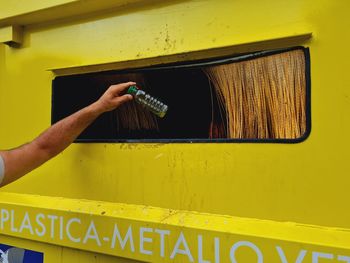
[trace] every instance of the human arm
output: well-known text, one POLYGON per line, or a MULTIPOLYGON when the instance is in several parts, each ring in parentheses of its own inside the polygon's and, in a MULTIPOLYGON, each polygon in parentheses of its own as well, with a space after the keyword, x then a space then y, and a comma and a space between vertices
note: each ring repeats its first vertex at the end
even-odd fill
POLYGON ((110 86, 108 90, 103 94, 99 100, 75 113, 58 122, 49 128, 31 142, 12 150, 0 151, 0 156, 3 158, 5 170, 4 177, 0 185, 0 187, 12 182, 18 179, 27 173, 41 165, 58 154, 70 145, 84 129, 88 127, 98 116, 105 112, 110 111, 118 107, 126 101, 132 100, 132 96, 127 94, 122 95, 124 90, 130 86, 136 84, 133 82, 129 82, 110 86))

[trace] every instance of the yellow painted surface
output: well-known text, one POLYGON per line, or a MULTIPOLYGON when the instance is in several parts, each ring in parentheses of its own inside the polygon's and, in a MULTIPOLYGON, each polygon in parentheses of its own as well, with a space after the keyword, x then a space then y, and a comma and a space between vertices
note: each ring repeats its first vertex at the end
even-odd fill
MULTIPOLYGON (((0 45, 0 148, 14 147, 32 139, 50 124, 51 104, 51 82, 55 75, 49 69, 63 69, 64 74, 87 71, 112 65, 116 67, 151 64, 197 57, 205 57, 207 53, 231 50, 235 53, 272 47, 302 45, 310 48, 311 57, 312 109, 312 130, 308 140, 297 144, 237 143, 159 144, 74 144, 56 158, 17 182, 3 188, 1 192, 90 200, 92 205, 102 202, 120 203, 158 207, 180 211, 196 211, 202 213, 277 221, 284 221, 329 227, 329 232, 335 234, 330 244, 323 247, 324 251, 337 255, 344 252, 339 232, 332 228, 340 228, 347 233, 350 228, 350 213, 348 208, 350 176, 348 171, 350 122, 349 55, 347 51, 350 37, 347 32, 350 25, 348 13, 349 2, 345 0, 243 1, 217 0, 179 1, 151 1, 107 12, 54 21, 49 20, 32 25, 25 25, 23 46, 18 49, 0 45), (311 39, 294 37, 312 33, 311 39), (288 39, 281 42, 275 39, 288 39)), ((307 234, 303 242, 311 244, 315 238, 321 240, 323 234, 307 234)), ((270 235, 265 242, 253 239, 262 247, 270 245, 273 239, 270 235)), ((275 247, 273 252, 266 252, 266 261, 275 262, 275 247)), ((291 231, 284 232, 284 239, 298 241, 291 231)), ((292 245, 287 245, 289 253, 296 253, 290 260, 295 260, 298 250, 292 245)), ((0 10, 8 2, 0 1, 0 10)), ((278 229, 270 226, 271 234, 278 229)), ((28 204, 28 209, 34 213, 34 208, 28 204)), ((150 220, 157 220, 154 215, 150 215, 150 220)), ((65 213, 69 214, 69 205, 65 213)))
POLYGON ((9 1, 2 3, 0 11, 0 27, 11 25, 29 25, 70 18, 88 14, 101 12, 108 13, 116 10, 120 11, 131 5, 135 5, 143 4, 147 0, 67 0, 48 0, 44 1, 28 0, 21 0, 19 1, 9 1))
POLYGON ((336 260, 340 257, 345 257, 350 261, 350 232, 345 229, 340 229, 306 225, 294 223, 287 223, 185 211, 181 211, 137 205, 79 200, 51 197, 11 194, 1 193, 0 197, 2 201, 0 213, 0 229, 3 234, 68 247, 149 262, 203 262, 204 259, 217 262, 232 262, 242 260, 246 262, 253 262, 256 257, 273 262, 280 262, 283 257, 296 258, 304 251, 303 262, 316 262, 311 260, 318 253, 327 254, 336 260), (250 245, 255 247, 255 252, 251 251, 250 245), (243 242, 249 242, 249 245, 243 245, 243 242))
POLYGON ((0 12, 0 19, 17 16, 25 14, 30 13, 49 8, 53 8, 53 7, 69 3, 76 2, 73 0, 48 0, 44 1, 28 0, 20 0, 16 1, 2 1, 0 12))
POLYGON ((0 28, 0 43, 4 43, 7 44, 12 43, 21 44, 23 39, 22 38, 22 34, 23 30, 22 27, 18 26, 10 26, 6 27, 0 28))
POLYGON ((13 37, 13 35, 12 26, 8 26, 10 27, 5 27, 0 29, 0 41, 1 43, 5 42, 12 41, 13 37))

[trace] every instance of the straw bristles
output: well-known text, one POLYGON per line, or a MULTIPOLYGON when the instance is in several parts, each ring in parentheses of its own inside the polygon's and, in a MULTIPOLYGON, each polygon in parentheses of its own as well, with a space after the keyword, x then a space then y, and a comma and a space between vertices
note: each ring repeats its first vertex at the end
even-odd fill
MULTIPOLYGON (((228 138, 269 139, 273 138, 282 139, 292 139, 300 137, 305 133, 306 128, 305 93, 306 89, 305 74, 305 58, 302 49, 282 53, 240 62, 210 67, 204 70, 212 83, 218 99, 219 104, 224 105, 226 113, 226 132, 228 138)), ((217 134, 218 126, 213 123, 210 128, 210 134, 217 134)))
POLYGON ((120 129, 135 130, 158 130, 158 125, 156 116, 149 111, 144 109, 142 106, 133 101, 126 103, 119 107, 116 111, 116 116, 118 127, 118 132, 120 129))
MULTIPOLYGON (((122 105, 115 110, 115 114, 117 122, 117 133, 121 130, 128 130, 132 131, 141 130, 151 130, 158 131, 158 121, 156 116, 149 111, 144 109, 141 105, 137 104, 135 101, 131 101, 122 105)), ((115 75, 111 77, 114 83, 126 82, 131 80, 137 83, 138 87, 147 90, 147 85, 146 85, 144 76, 142 74, 134 73, 133 74, 129 73, 131 74, 115 75)))

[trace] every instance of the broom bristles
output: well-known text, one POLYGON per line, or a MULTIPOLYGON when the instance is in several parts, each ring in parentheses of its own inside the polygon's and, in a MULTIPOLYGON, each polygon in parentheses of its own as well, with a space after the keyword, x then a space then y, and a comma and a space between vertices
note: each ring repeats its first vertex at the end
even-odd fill
MULTIPOLYGON (((143 130, 150 130, 157 131, 159 130, 157 117, 153 114, 145 109, 134 101, 123 104, 114 111, 117 125, 117 132, 120 132, 122 130, 136 131, 143 130)), ((146 84, 144 75, 140 73, 131 73, 127 74, 119 75, 114 75, 109 78, 109 81, 113 81, 113 83, 120 83, 129 81, 133 81, 137 83, 137 85, 143 89, 147 90, 147 86, 146 84)))
MULTIPOLYGON (((210 67, 204 70, 214 87, 219 103, 223 105, 226 111, 227 138, 268 139, 293 139, 301 137, 305 133, 306 127, 306 103, 305 58, 302 50, 296 50, 240 62, 210 67)), ((213 122, 209 131, 210 136, 223 133, 216 131, 221 128, 213 122)))

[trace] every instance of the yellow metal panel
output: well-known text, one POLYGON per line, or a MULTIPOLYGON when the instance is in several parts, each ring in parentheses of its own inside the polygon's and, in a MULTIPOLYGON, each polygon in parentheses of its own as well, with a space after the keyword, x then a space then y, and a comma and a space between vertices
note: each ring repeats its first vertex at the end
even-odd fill
POLYGON ((277 220, 286 220, 323 225, 349 227, 350 213, 343 209, 347 194, 348 177, 344 166, 348 158, 349 109, 347 99, 349 91, 345 86, 348 82, 346 50, 349 36, 343 34, 347 24, 347 2, 277 1, 266 2, 228 1, 209 1, 167 2, 88 18, 26 28, 24 47, 18 50, 5 48, 6 74, 1 92, 7 102, 0 106, 1 125, 6 128, 0 130, 1 148, 13 147, 31 139, 50 124, 51 81, 53 76, 47 69, 74 66, 99 64, 162 56, 198 50, 217 48, 293 34, 293 32, 313 32, 314 37, 308 45, 311 51, 312 99, 312 132, 307 141, 297 145, 277 144, 166 144, 104 144, 74 145, 60 156, 20 181, 9 186, 3 190, 17 192, 152 205, 162 207, 277 220), (46 185, 61 185, 60 189, 49 189, 46 185), (131 161, 136 159, 141 161, 136 165, 131 161))
POLYGON ((0 41, 3 42, 7 42, 12 40, 12 27, 3 27, 5 28, 0 28, 0 41))
MULTIPOLYGON (((122 9, 132 4, 138 4, 146 1, 144 0, 98 0, 100 1, 92 0, 61 0, 39 1, 34 0, 26 1, 0 1, 1 8, 0 11, 0 26, 19 25, 25 26, 25 25, 41 23, 75 16, 79 16, 103 10, 110 13, 110 9, 114 9, 118 8, 118 10, 122 9)), ((153 0, 154 3, 157 0, 153 0)))
MULTIPOLYGON (((348 209, 348 187, 350 180, 348 174, 350 121, 349 90, 350 77, 348 73, 350 57, 348 50, 350 35, 344 34, 349 28, 348 1, 321 0, 267 1, 223 1, 204 0, 200 1, 160 1, 128 6, 120 10, 29 26, 25 28, 23 47, 17 50, 0 44, 0 148, 11 148, 30 140, 50 124, 51 96, 51 82, 54 76, 48 69, 65 69, 64 74, 80 72, 116 67, 152 64, 159 62, 181 61, 198 56, 222 54, 228 50, 233 53, 249 51, 251 47, 248 43, 254 43, 254 50, 268 48, 263 40, 280 39, 294 39, 290 42, 274 42, 273 47, 293 45, 304 45, 309 47, 311 53, 312 111, 312 129, 310 137, 302 143, 296 144, 223 144, 75 144, 55 159, 17 182, 2 189, 8 192, 90 200, 92 205, 99 201, 152 206, 181 211, 195 211, 213 214, 278 221, 290 221, 306 224, 344 228, 344 231, 320 228, 320 232, 308 232, 308 226, 296 238, 295 225, 280 235, 279 239, 316 242, 318 250, 336 254, 346 252, 327 248, 332 243, 344 249, 349 240, 343 238, 350 228, 350 213, 348 209), (302 38, 296 41, 294 36, 307 35, 312 32, 312 39, 302 38), (320 244, 328 238, 329 242, 320 244)), ((261 238, 277 231, 279 224, 275 222, 263 225, 244 220, 247 224, 242 234, 244 238, 250 230, 259 231, 260 235, 255 241, 263 247, 272 245, 273 249, 267 248, 270 260, 276 258, 275 244, 261 238)), ((286 247, 289 261, 294 262, 297 257, 300 245, 288 243, 286 247)), ((195 228, 196 214, 191 213, 191 222, 195 228)), ((177 216, 169 218, 169 224, 179 220, 177 216)), ((236 227, 221 230, 223 235, 236 227)), ((67 205, 61 212, 69 214, 67 205)), ((6 2, 0 1, 0 11, 6 2)), ((189 230, 195 236, 197 232, 189 230)))
POLYGON ((18 237, 85 250, 150 262, 199 262, 205 258, 214 262, 235 262, 234 258, 247 262, 254 262, 255 256, 262 259, 257 262, 283 262, 283 256, 295 258, 301 253, 305 253, 303 262, 311 262, 317 253, 329 255, 336 260, 341 256, 350 259, 350 232, 342 229, 319 227, 290 223, 282 223, 264 220, 250 219, 185 211, 177 211, 153 207, 70 199, 12 194, 1 194, 0 225, 1 233, 18 237))
MULTIPOLYGON (((129 259, 112 256, 96 253, 85 251, 78 250, 65 247, 63 247, 62 250, 60 263, 73 263, 77 262, 90 263, 130 263, 141 262, 129 259)), ((51 261, 47 261, 49 262, 51 263, 51 261)))
POLYGON ((34 12, 35 11, 42 10, 48 8, 50 8, 64 4, 75 2, 78 0, 48 0, 44 1, 30 0, 25 0, 9 1, 1 0, 0 2, 1 6, 0 13, 0 20, 6 18, 34 12))
POLYGON ((288 36, 269 39, 260 40, 248 43, 240 43, 230 46, 201 50, 193 51, 159 57, 151 57, 134 60, 121 61, 109 63, 93 65, 84 65, 73 67, 51 69, 56 76, 65 75, 69 75, 87 73, 110 70, 127 69, 147 67, 147 66, 154 65, 177 62, 221 57, 226 56, 232 56, 232 54, 236 54, 242 52, 253 52, 265 49, 277 49, 291 47, 296 45, 300 45, 300 43, 307 43, 313 33, 298 32, 288 36))
POLYGON ((8 27, 0 28, 0 43, 15 44, 13 43, 20 44, 22 43, 22 28, 18 26, 10 26, 8 27))

